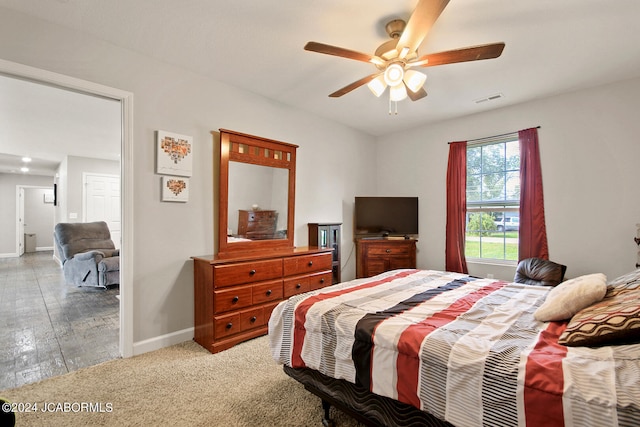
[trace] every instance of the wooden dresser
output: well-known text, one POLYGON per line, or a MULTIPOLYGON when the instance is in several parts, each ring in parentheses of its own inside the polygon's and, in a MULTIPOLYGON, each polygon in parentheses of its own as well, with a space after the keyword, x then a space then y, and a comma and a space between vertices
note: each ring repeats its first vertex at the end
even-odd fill
POLYGON ((370 277, 383 272, 395 269, 404 268, 416 268, 416 239, 372 239, 364 238, 356 240, 356 249, 357 255, 356 274, 357 278, 370 277))
POLYGON ((265 253, 220 258, 216 256, 194 257, 194 281, 195 325, 194 340, 214 354, 244 341, 267 333, 269 316, 274 307, 282 300, 296 294, 321 288, 330 285, 332 281, 332 248, 309 247, 277 250, 265 253))
POLYGON ((273 210, 254 210, 250 211, 244 210, 238 210, 238 235, 241 237, 248 238, 253 240, 266 239, 272 239, 276 234, 278 214, 273 210))

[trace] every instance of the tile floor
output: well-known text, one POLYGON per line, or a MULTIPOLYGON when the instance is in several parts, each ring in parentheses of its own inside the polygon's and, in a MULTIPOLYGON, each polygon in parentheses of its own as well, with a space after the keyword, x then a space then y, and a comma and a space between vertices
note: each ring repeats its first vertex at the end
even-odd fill
POLYGON ((53 252, 44 251, 26 254, 18 258, 0 258, 0 390, 16 387, 93 365, 119 357, 119 300, 115 297, 120 293, 117 286, 109 289, 80 287, 65 284, 61 268, 53 258, 53 252))

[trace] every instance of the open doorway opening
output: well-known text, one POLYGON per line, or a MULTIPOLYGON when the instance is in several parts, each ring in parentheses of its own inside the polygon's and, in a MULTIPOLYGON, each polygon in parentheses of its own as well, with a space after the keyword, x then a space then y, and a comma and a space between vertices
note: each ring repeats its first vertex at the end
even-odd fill
MULTIPOLYGON (((121 248, 121 263, 120 298, 115 307, 115 320, 119 334, 115 337, 118 356, 130 357, 133 353, 132 312, 131 306, 132 292, 130 286, 132 273, 127 267, 127 261, 131 256, 131 231, 127 228, 132 218, 132 168, 129 161, 131 157, 132 106, 132 94, 120 90, 10 62, 0 60, 0 78, 12 79, 37 86, 44 86, 77 96, 103 100, 117 104, 117 127, 118 139, 116 143, 116 171, 111 170, 108 174, 118 176, 122 202, 115 208, 120 215, 121 228, 118 243, 121 248)), ((74 220, 81 221, 85 219, 85 206, 81 171, 76 191, 71 188, 76 184, 70 181, 70 176, 79 172, 73 167, 80 161, 94 162, 97 158, 81 154, 68 153, 63 162, 56 162, 57 169, 50 181, 51 189, 55 183, 56 190, 53 196, 56 205, 54 223, 74 220)), ((13 263, 12 268, 17 265, 17 261, 27 247, 31 237, 28 229, 16 224, 15 230, 0 230, 0 236, 12 236, 9 240, 3 238, 0 244, 0 262, 13 263), (15 250, 3 248, 8 241, 12 247, 15 243, 15 250)), ((14 193, 22 178, 5 169, 4 159, 22 156, 23 152, 17 150, 26 148, 27 144, 21 144, 18 140, 9 138, 10 145, 0 141, 0 192, 4 182, 13 186, 14 193)), ((49 112, 49 120, 68 119, 69 113, 64 104, 47 101, 40 103, 54 108, 49 112)), ((45 152, 35 149, 28 154, 33 157, 32 170, 37 171, 41 163, 47 164, 45 152)), ((49 130, 45 143, 52 147, 60 147, 52 139, 54 132, 50 122, 41 126, 49 130)), ((32 343, 26 335, 22 343, 24 349, 38 345, 37 340, 32 343)), ((22 111, 32 126, 35 122, 36 114, 22 111)), ((36 255, 41 255, 50 247, 36 244, 36 255)), ((48 281, 55 273, 44 273, 48 281)), ((14 224, 14 221, 7 221, 3 224, 14 224)), ((51 196, 47 195, 47 203, 51 200, 51 196)), ((42 235, 51 234, 43 230, 42 235)), ((83 145, 89 145, 86 138, 83 145)), ((52 252, 48 259, 53 260, 52 252)), ((16 287, 15 292, 19 293, 20 289, 16 287)), ((18 97, 23 100, 29 97, 18 97)), ((0 114, 6 113, 1 109, 0 114)), ((101 291, 96 289, 89 292, 101 291)), ((43 272, 39 270, 35 275, 43 272)), ((19 196, 14 199, 18 202, 19 196)))
POLYGON ((48 186, 19 185, 17 188, 17 215, 16 219, 17 239, 17 251, 21 257, 25 252, 30 253, 38 251, 53 251, 53 236, 51 231, 53 228, 55 219, 54 212, 54 189, 52 185, 48 186))

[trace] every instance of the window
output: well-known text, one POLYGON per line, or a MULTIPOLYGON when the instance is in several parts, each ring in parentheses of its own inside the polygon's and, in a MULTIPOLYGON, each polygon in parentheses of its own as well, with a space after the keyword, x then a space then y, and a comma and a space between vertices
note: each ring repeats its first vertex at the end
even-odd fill
POLYGON ((497 260, 517 262, 518 258, 520 183, 520 151, 518 135, 516 134, 494 141, 467 145, 467 177, 466 198, 467 202, 466 223, 465 257, 470 259, 497 260))

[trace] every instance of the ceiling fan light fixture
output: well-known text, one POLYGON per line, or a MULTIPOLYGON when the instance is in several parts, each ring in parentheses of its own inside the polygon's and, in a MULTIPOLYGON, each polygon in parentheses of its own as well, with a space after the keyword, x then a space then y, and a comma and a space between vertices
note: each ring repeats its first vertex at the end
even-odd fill
POLYGON ((401 81, 398 85, 390 87, 390 100, 396 102, 404 100, 407 96, 407 91, 405 86, 401 81))
POLYGON ((376 97, 380 97, 385 90, 387 86, 383 74, 382 74, 377 77, 369 82, 367 86, 376 97))
POLYGON ((427 78, 426 74, 413 70, 407 70, 404 72, 404 76, 403 80, 407 87, 414 93, 420 90, 423 86, 427 78))
POLYGON ((382 58, 375 56, 371 58, 370 62, 375 65, 380 67, 384 66, 385 62, 382 58))
POLYGON ((404 68, 398 63, 393 63, 388 66, 384 72, 384 79, 387 85, 391 87, 397 86, 401 84, 404 76, 404 68))

